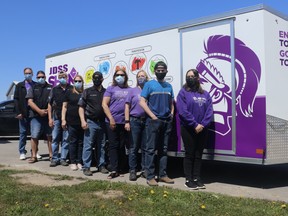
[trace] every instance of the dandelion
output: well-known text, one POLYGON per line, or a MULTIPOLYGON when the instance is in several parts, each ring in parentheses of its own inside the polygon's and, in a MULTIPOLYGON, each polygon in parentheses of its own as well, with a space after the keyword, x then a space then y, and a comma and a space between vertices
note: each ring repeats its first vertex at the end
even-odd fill
POLYGON ((156 192, 154 190, 150 190, 150 194, 154 194, 156 192))
POLYGON ((286 208, 286 204, 282 204, 281 207, 282 208, 286 208))
POLYGON ((202 209, 206 209, 206 207, 203 203, 200 207, 202 209))
POLYGON ((162 193, 167 194, 168 194, 168 191, 165 191, 162 193))
POLYGON ((45 204, 44 206, 45 208, 49 208, 49 204, 45 204))
POLYGON ((166 198, 169 196, 167 194, 163 194, 163 197, 166 198))
POLYGON ((132 201, 132 198, 130 197, 128 197, 129 201, 132 201))

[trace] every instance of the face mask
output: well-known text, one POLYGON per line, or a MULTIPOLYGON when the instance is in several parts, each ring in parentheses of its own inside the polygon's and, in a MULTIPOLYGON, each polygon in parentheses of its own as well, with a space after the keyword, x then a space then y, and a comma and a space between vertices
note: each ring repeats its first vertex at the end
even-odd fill
POLYGON ((25 79, 25 80, 30 81, 32 80, 32 76, 34 75, 31 74, 26 74, 24 75, 25 79))
POLYGON ((100 79, 93 79, 93 84, 97 87, 101 85, 102 84, 102 80, 100 79))
POLYGON ((45 83, 45 79, 44 78, 41 78, 37 79, 37 82, 40 84, 44 84, 45 83))
POLYGON ((64 78, 60 78, 59 81, 61 85, 63 85, 67 84, 67 80, 64 78))
POLYGON ((141 86, 145 86, 144 85, 146 81, 146 77, 139 77, 137 80, 139 85, 141 86))
POLYGON ((165 78, 166 74, 167 73, 163 73, 155 72, 155 74, 158 80, 163 80, 165 78))
POLYGON ((116 78, 115 76, 115 81, 116 81, 118 85, 123 85, 125 81, 124 76, 117 76, 116 78))
POLYGON ((82 81, 81 83, 77 82, 75 84, 74 82, 74 87, 78 90, 80 90, 82 87, 82 81))
POLYGON ((199 80, 198 82, 197 78, 196 78, 188 77, 190 78, 186 78, 186 82, 189 88, 190 88, 195 91, 198 89, 199 85, 199 80))

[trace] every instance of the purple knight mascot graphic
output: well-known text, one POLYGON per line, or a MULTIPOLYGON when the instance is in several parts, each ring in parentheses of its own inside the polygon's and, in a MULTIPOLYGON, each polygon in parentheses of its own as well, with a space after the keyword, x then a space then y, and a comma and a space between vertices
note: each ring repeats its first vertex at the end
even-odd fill
MULTIPOLYGON (((212 97, 214 113, 215 133, 223 137, 231 131, 232 109, 231 69, 231 59, 230 36, 222 35, 214 35, 209 37, 204 47, 207 57, 201 60, 200 61, 196 68, 199 72, 201 77, 201 82, 212 97)), ((253 109, 257 91, 261 76, 261 67, 260 62, 256 54, 240 40, 235 38, 235 80, 236 108, 236 117, 247 118, 253 117, 253 109)))

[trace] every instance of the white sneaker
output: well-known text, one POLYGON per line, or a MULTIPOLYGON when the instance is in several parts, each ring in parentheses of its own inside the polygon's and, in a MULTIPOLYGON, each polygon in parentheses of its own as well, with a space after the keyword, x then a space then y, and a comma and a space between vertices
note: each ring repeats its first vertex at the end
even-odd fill
POLYGON ((78 162, 77 166, 79 170, 82 170, 82 164, 79 164, 78 162))
POLYGON ((21 155, 20 153, 20 158, 18 159, 22 160, 26 160, 26 156, 23 152, 21 155))
POLYGON ((70 169, 74 171, 78 170, 78 168, 76 164, 71 164, 70 167, 70 169))
POLYGON ((38 152, 36 156, 37 158, 38 159, 42 159, 42 157, 38 152))

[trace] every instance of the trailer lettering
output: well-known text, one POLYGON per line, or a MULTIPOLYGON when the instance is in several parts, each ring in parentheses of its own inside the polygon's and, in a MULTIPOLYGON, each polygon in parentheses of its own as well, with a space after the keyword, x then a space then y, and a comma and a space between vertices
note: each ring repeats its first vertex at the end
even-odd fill
POLYGON ((285 40, 279 39, 281 47, 282 46, 288 47, 288 40, 285 40))
POLYGON ((65 65, 61 65, 50 67, 50 71, 49 75, 56 74, 61 71, 67 72, 68 70, 68 64, 63 64, 65 65))
POLYGON ((279 37, 282 38, 288 38, 288 32, 283 31, 279 31, 279 37))
POLYGON ((280 59, 281 65, 282 66, 288 66, 288 59, 280 59))
POLYGON ((286 50, 280 50, 280 56, 283 57, 288 57, 288 50, 284 51, 286 50))

